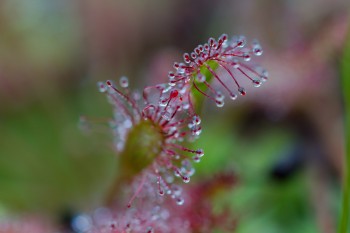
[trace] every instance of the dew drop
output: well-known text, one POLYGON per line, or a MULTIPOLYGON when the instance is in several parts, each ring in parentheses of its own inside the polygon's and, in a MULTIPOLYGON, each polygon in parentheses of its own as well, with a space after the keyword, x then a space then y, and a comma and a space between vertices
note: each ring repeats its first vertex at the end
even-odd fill
POLYGON ((184 183, 189 183, 190 181, 190 177, 186 176, 183 176, 182 179, 184 183))
POLYGON ((261 76, 260 77, 263 82, 267 81, 267 80, 269 76, 268 71, 264 69, 261 73, 261 76))
POLYGON ((184 203, 184 199, 182 197, 178 197, 177 199, 176 197, 176 204, 179 205, 183 205, 184 203))
POLYGON ((202 83, 206 81, 206 76, 200 73, 196 76, 196 80, 200 83, 202 83))
POLYGON ((163 107, 165 107, 166 106, 168 102, 167 98, 163 97, 161 97, 159 101, 159 105, 163 107))
POLYGON ((253 53, 257 56, 261 56, 263 53, 263 51, 261 47, 254 47, 253 49, 253 53))
POLYGON ((72 222, 72 227, 74 231, 79 232, 87 232, 91 230, 92 226, 92 219, 87 215, 79 215, 73 219, 72 222))
POLYGON ((124 76, 120 78, 119 83, 122 88, 127 88, 129 85, 129 81, 127 77, 124 76))
POLYGON ((200 149, 196 150, 196 152, 197 156, 201 157, 205 154, 204 153, 203 149, 200 149))
POLYGON ((146 233, 154 233, 154 231, 152 227, 148 227, 146 233))
POLYGON ((196 53, 192 52, 191 54, 191 58, 194 59, 198 58, 197 57, 196 53))
POLYGON ((190 161, 191 160, 186 159, 182 161, 182 167, 180 169, 182 174, 188 177, 191 177, 195 172, 195 170, 192 165, 190 161))
POLYGON ((222 34, 219 38, 220 41, 221 39, 224 43, 228 38, 227 34, 222 34))
POLYGON ((182 74, 185 73, 185 64, 184 63, 180 63, 178 68, 177 69, 178 73, 182 74))
POLYGON ((237 95, 233 93, 230 93, 230 99, 235 100, 237 99, 237 95))
POLYGON ((223 107, 224 105, 224 101, 223 100, 221 101, 216 100, 216 106, 219 107, 223 107))
POLYGON ((193 116, 192 120, 193 124, 198 125, 201 123, 201 119, 198 115, 194 115, 196 116, 193 116))
POLYGON ((202 51, 203 53, 204 49, 203 45, 199 45, 198 48, 200 51, 201 53, 202 51))
POLYGON ((211 38, 208 39, 208 44, 211 46, 213 46, 215 42, 215 39, 211 37, 211 38))
POLYGON ((186 63, 190 63, 191 59, 190 61, 190 55, 187 53, 186 52, 183 56, 185 64, 186 63))
POLYGON ((164 180, 168 183, 173 183, 174 179, 174 176, 171 174, 167 172, 165 174, 164 172, 163 178, 164 176, 164 180))
POLYGON ((239 87, 238 91, 242 96, 246 95, 246 93, 245 88, 241 87, 239 87))
POLYGON ((176 185, 173 185, 171 186, 172 194, 176 196, 180 196, 182 192, 182 190, 180 186, 176 185))
POLYGON ((158 192, 160 196, 164 196, 165 193, 164 190, 159 190, 159 192, 158 192))
POLYGON ((113 85, 112 81, 108 80, 106 82, 107 86, 112 87, 113 85))
POLYGON ((171 80, 173 80, 175 76, 176 75, 172 72, 169 72, 168 74, 168 78, 171 80))
POLYGON ((262 47, 261 46, 257 40, 254 40, 252 45, 252 49, 253 53, 257 56, 261 56, 263 53, 262 47))
POLYGON ((254 86, 256 87, 260 87, 261 85, 261 81, 257 79, 253 79, 253 81, 252 81, 254 86))
POLYGON ((134 91, 133 94, 133 99, 137 101, 141 99, 141 95, 139 91, 134 91))
POLYGON ((242 35, 238 36, 238 37, 236 42, 238 47, 244 47, 246 43, 246 39, 245 36, 242 35))
POLYGON ((166 193, 167 195, 171 195, 171 190, 170 189, 166 189, 166 193))
POLYGON ((236 59, 234 59, 232 63, 233 68, 238 69, 240 66, 239 61, 236 59))
POLYGON ((99 92, 103 93, 107 91, 107 86, 102 82, 98 82, 97 84, 99 92))
POLYGON ((195 163, 199 163, 200 161, 200 157, 197 155, 193 156, 192 158, 195 163))
POLYGON ((200 125, 196 125, 192 127, 191 131, 193 135, 198 136, 201 134, 202 130, 201 126, 200 125))
POLYGON ((182 106, 183 110, 184 108, 185 110, 190 108, 190 104, 188 102, 184 102, 182 106))
POLYGON ((172 87, 176 85, 176 81, 175 80, 171 80, 168 84, 170 84, 168 85, 172 87))
POLYGON ((175 172, 174 170, 174 174, 176 177, 180 177, 181 176, 179 171, 177 169, 175 172))
POLYGON ((250 61, 251 59, 251 57, 249 53, 244 53, 242 56, 245 61, 250 61))
POLYGON ((225 97, 224 96, 220 91, 217 91, 216 93, 215 100, 219 101, 223 101, 225 97))
POLYGON ((194 49, 196 50, 194 50, 197 55, 200 55, 201 52, 198 46, 197 48, 194 49))

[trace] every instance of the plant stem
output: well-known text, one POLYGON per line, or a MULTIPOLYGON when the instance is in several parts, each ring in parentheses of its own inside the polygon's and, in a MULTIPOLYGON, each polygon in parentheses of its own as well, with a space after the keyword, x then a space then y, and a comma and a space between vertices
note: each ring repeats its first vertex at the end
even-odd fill
POLYGON ((345 145, 344 172, 342 200, 340 219, 338 230, 338 233, 347 233, 349 226, 349 219, 350 197, 350 170, 349 172, 350 166, 350 68, 349 63, 350 65, 350 41, 348 38, 347 42, 346 47, 344 51, 344 56, 342 60, 342 67, 341 67, 343 91, 344 105, 344 110, 345 118, 344 116, 345 132, 345 145))

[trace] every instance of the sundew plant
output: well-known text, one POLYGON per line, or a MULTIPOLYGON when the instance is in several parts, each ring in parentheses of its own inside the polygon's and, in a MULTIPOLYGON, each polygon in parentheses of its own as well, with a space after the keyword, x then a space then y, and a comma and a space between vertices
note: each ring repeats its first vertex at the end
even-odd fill
POLYGON ((280 233, 349 233, 350 207, 350 21, 349 0, 271 1, 151 0, 75 0, 0 0, 0 233, 280 233))
POLYGON ((231 100, 236 100, 239 95, 243 96, 247 95, 245 87, 241 83, 243 79, 247 81, 257 88, 269 78, 266 70, 252 62, 255 56, 261 56, 263 52, 262 48, 256 39, 249 44, 244 36, 235 36, 231 38, 224 34, 217 39, 209 38, 208 42, 197 46, 194 51, 183 55, 183 62, 174 62, 174 71, 169 71, 168 82, 145 87, 142 92, 133 91, 128 78, 123 76, 116 83, 110 80, 98 82, 98 90, 106 95, 113 109, 113 117, 108 123, 112 131, 114 139, 114 146, 119 166, 115 180, 106 197, 104 208, 96 210, 92 215, 80 215, 73 220, 73 228, 78 232, 107 232, 111 233, 126 232, 209 232, 219 229, 225 232, 232 232, 236 225, 236 219, 227 210, 219 213, 214 213, 209 200, 219 189, 227 189, 236 183, 235 173, 223 173, 202 184, 197 185, 190 182, 195 173, 194 163, 200 163, 206 156, 202 148, 193 148, 192 143, 201 136, 201 132, 206 129, 202 124, 202 114, 201 110, 206 99, 208 104, 214 103, 218 108, 224 107, 226 97, 231 100))

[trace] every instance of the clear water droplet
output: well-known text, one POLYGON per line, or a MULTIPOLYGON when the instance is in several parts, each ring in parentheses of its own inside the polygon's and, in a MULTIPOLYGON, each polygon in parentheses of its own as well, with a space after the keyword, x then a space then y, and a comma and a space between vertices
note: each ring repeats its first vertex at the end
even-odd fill
POLYGON ((166 183, 172 183, 174 180, 174 176, 168 172, 165 172, 163 175, 163 177, 166 183))
POLYGON ((201 157, 205 154, 204 153, 203 149, 200 149, 196 150, 196 152, 197 156, 201 157))
POLYGON ((237 95, 233 93, 230 93, 230 99, 235 100, 237 99, 237 95))
POLYGON ((120 86, 123 88, 127 88, 129 85, 129 81, 127 77, 123 76, 122 76, 119 81, 120 86))
POLYGON ((254 40, 252 46, 252 52, 255 54, 253 55, 260 56, 264 53, 263 52, 262 47, 261 46, 257 40, 254 40))
POLYGON ((183 56, 184 62, 186 63, 190 63, 191 59, 190 60, 190 55, 187 53, 186 52, 183 56))
POLYGON ((184 183, 189 183, 190 181, 190 177, 186 176, 183 176, 182 179, 184 183))
POLYGON ((245 88, 241 87, 239 87, 238 91, 242 96, 246 95, 246 93, 245 88))
POLYGON ((256 87, 260 87, 261 85, 261 81, 257 79, 253 79, 253 81, 252 81, 254 86, 256 87))
POLYGON ((72 223, 72 227, 74 231, 79 232, 87 232, 91 230, 92 224, 92 219, 87 215, 79 215, 74 218, 73 217, 72 223))
POLYGON ((215 100, 219 101, 223 101, 225 97, 224 96, 220 91, 217 91, 216 93, 215 100))
POLYGON ((184 69, 185 65, 184 63, 180 63, 178 69, 177 67, 177 72, 181 74, 185 73, 185 67, 184 69))
POLYGON ((191 58, 194 59, 198 58, 197 57, 196 53, 192 52, 191 54, 191 58))
POLYGON ((233 68, 238 69, 240 66, 238 59, 234 59, 232 63, 233 68))
POLYGON ((190 104, 188 102, 184 102, 182 105, 182 108, 185 109, 185 110, 190 108, 190 104))
POLYGON ((107 91, 107 86, 102 82, 98 82, 97 84, 99 92, 103 93, 107 91))
POLYGON ((148 227, 146 233, 154 233, 154 231, 152 227, 148 227))
POLYGON ((251 59, 251 55, 248 53, 244 53, 242 56, 245 62, 246 61, 250 61, 251 59))
POLYGON ((191 130, 192 134, 192 135, 197 136, 199 136, 201 134, 202 130, 201 126, 199 125, 194 125, 191 130))
POLYGON ((193 116, 192 120, 193 124, 198 125, 201 123, 201 119, 198 115, 194 115, 196 116, 193 116))
POLYGON ((192 158, 195 163, 199 163, 200 161, 200 157, 197 155, 193 156, 192 158))
POLYGON ((168 101, 168 99, 164 97, 161 97, 159 101, 159 105, 162 107, 165 107, 167 105, 168 101))
POLYGON ((242 35, 238 36, 238 37, 236 41, 238 47, 244 47, 246 43, 246 37, 242 35))
POLYGON ((169 80, 173 80, 175 78, 175 74, 173 72, 169 72, 168 75, 169 80))
POLYGON ((184 203, 184 199, 182 197, 178 197, 177 199, 176 197, 176 204, 179 205, 183 205, 184 203))
POLYGON ((261 73, 261 76, 260 77, 263 82, 267 81, 267 80, 269 76, 268 71, 264 69, 261 73))
POLYGON ((199 81, 197 82, 202 83, 206 81, 206 76, 200 73, 196 76, 196 81, 199 81))
POLYGON ((180 196, 182 193, 182 188, 180 186, 176 185, 173 185, 171 186, 172 194, 176 196, 180 196))
POLYGON ((211 38, 208 39, 208 44, 211 46, 213 46, 215 42, 215 39, 211 37, 211 38))
POLYGON ((171 80, 168 84, 170 84, 168 85, 172 87, 176 85, 176 81, 175 80, 171 80))
POLYGON ((219 107, 223 107, 224 105, 224 101, 223 100, 221 101, 216 100, 216 106, 219 107))
POLYGON ((177 170, 173 172, 175 173, 174 174, 176 177, 180 177, 181 175, 179 171, 177 170))

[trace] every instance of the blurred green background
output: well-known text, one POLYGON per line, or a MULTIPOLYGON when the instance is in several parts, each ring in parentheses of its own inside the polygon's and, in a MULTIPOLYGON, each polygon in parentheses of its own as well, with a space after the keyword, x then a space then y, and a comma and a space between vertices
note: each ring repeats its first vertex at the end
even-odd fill
POLYGON ((264 56, 256 61, 269 70, 270 79, 261 89, 248 88, 248 96, 231 103, 222 111, 209 102, 203 111, 203 135, 197 143, 207 151, 201 163, 196 164, 197 180, 228 170, 233 170, 239 178, 238 187, 218 198, 218 202, 229 202, 235 214, 240 216, 238 233, 258 232, 304 232, 334 232, 340 199, 340 181, 342 173, 343 139, 341 90, 339 79, 339 66, 344 49, 349 19, 349 4, 347 0, 274 1, 182 0, 174 1, 166 0, 132 1, 122 0, 65 0, 55 1, 33 0, 0 0, 0 216, 16 213, 47 213, 57 219, 65 213, 90 210, 100 205, 115 173, 116 160, 108 127, 101 125, 93 126, 90 134, 79 128, 80 116, 99 118, 111 116, 112 111, 105 98, 96 90, 96 82, 128 75, 132 88, 141 89, 145 86, 165 81, 174 61, 180 61, 183 52, 188 52, 211 36, 216 37, 223 33, 231 35, 244 34, 251 40, 258 37, 264 49, 264 56))

